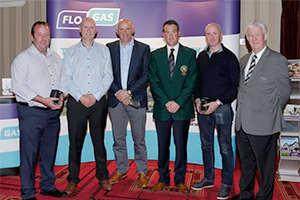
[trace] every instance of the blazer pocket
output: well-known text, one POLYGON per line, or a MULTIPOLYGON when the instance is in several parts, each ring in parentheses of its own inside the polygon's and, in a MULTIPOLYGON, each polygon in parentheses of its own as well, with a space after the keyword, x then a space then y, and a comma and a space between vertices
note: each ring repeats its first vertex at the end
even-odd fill
POLYGON ((262 112, 272 114, 273 112, 273 108, 272 107, 264 106, 263 105, 261 106, 260 107, 259 111, 262 112))

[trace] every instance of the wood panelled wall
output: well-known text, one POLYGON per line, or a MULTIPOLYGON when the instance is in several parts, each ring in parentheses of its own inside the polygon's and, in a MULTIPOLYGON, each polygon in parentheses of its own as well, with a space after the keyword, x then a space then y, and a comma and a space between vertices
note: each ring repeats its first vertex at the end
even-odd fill
MULTIPOLYGON (((10 78, 10 66, 13 60, 18 53, 25 49, 31 44, 30 39, 30 30, 33 23, 38 20, 46 20, 46 0, 28 0, 23 7, 0 8, 0 92, 2 87, 2 78, 10 78)), ((241 0, 241 38, 243 38, 245 34, 245 28, 249 22, 255 19, 261 20, 265 22, 269 29, 268 45, 274 50, 279 51, 280 49, 280 27, 281 5, 281 0, 241 0)), ((242 56, 248 52, 244 45, 240 45, 240 56, 242 56)))
MULTIPOLYGON (((256 19, 262 21, 267 25, 268 29, 268 40, 267 42, 269 47, 274 50, 280 52, 280 30, 282 6, 281 0, 241 0, 241 13, 240 34, 240 38, 244 38, 246 31, 246 27, 252 20, 256 19)), ((248 52, 246 46, 241 44, 240 49, 240 58, 248 52)))
POLYGON ((35 21, 41 20, 46 21, 46 0, 29 0, 21 7, 6 7, 0 8, 0 87, 0 97, 2 93, 2 78, 10 78, 10 67, 13 60, 20 52, 29 47, 31 43, 30 39, 30 35, 31 27, 35 21))

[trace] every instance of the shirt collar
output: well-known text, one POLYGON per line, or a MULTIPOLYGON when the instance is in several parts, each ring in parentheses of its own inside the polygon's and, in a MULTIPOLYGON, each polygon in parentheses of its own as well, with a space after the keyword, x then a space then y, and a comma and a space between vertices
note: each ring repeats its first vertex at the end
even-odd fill
MULTIPOLYGON (((129 46, 134 46, 134 40, 132 37, 132 39, 126 46, 126 47, 129 46)), ((122 44, 120 39, 119 42, 120 47, 124 47, 125 48, 122 44)))
MULTIPOLYGON (((82 40, 80 40, 79 45, 78 43, 79 47, 81 47, 87 49, 82 42, 82 40)), ((90 48, 91 50, 94 46, 95 41, 93 41, 93 43, 90 48)))
MULTIPOLYGON (((210 48, 208 44, 205 48, 205 52, 206 51, 208 55, 212 55, 210 51, 210 48)), ((220 49, 218 51, 213 53, 213 54, 217 54, 223 52, 224 50, 223 49, 223 45, 221 45, 220 49)))
POLYGON ((252 56, 255 55, 257 56, 257 58, 256 60, 258 61, 266 49, 267 47, 266 45, 261 51, 256 54, 254 52, 252 51, 250 58, 254 57, 252 56))
POLYGON ((173 48, 175 52, 178 52, 179 48, 179 43, 178 43, 173 47, 169 47, 171 46, 167 45, 167 49, 169 53, 171 50, 169 50, 173 48))
MULTIPOLYGON (((42 54, 35 46, 33 43, 30 48, 31 48, 32 53, 36 55, 41 54, 42 54)), ((47 57, 52 55, 53 51, 49 48, 47 48, 47 55, 46 53, 47 57)))

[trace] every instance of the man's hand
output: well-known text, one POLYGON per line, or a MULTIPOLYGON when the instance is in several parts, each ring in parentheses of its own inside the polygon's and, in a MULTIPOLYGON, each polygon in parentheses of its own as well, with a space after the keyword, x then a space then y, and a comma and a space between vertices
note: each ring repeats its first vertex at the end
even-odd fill
POLYGON ((129 95, 127 90, 125 89, 123 90, 119 90, 115 95, 117 99, 121 102, 122 102, 126 99, 129 98, 130 95, 129 95))
POLYGON ((127 98, 122 101, 123 105, 128 106, 130 102, 130 100, 131 99, 127 98))
POLYGON ((58 101, 56 105, 57 105, 61 107, 63 106, 64 99, 64 95, 62 94, 61 94, 58 101))
POLYGON ((81 96, 80 100, 81 104, 82 104, 86 107, 88 108, 92 106, 96 103, 96 99, 92 94, 89 94, 81 96))
POLYGON ((33 100, 42 104, 52 109, 53 110, 57 110, 61 109, 62 105, 62 101, 61 103, 59 102, 59 98, 53 97, 45 97, 45 98, 38 95, 31 100, 33 100), (53 102, 58 101, 59 103, 55 103, 53 102))
POLYGON ((180 108, 180 106, 174 101, 170 101, 165 104, 165 105, 168 111, 168 112, 172 113, 176 113, 180 108))
POLYGON ((215 101, 202 105, 205 107, 208 107, 208 110, 205 112, 200 113, 202 112, 199 113, 201 114, 208 115, 214 112, 215 112, 215 111, 219 106, 217 102, 215 101))
POLYGON ((196 103, 196 108, 197 112, 202 114, 201 111, 201 101, 198 97, 195 101, 196 103))

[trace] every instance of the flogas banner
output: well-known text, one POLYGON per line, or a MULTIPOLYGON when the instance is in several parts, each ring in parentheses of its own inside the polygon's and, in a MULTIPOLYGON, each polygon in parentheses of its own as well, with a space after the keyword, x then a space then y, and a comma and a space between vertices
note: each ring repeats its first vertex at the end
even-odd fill
MULTIPOLYGON (((162 26, 165 21, 169 19, 174 19, 179 23, 181 34, 180 43, 196 50, 198 55, 206 46, 204 34, 204 30, 206 25, 211 22, 215 22, 219 23, 224 34, 223 40, 223 44, 230 49, 239 57, 240 7, 240 0, 47 0, 47 21, 50 26, 52 35, 51 48, 59 54, 63 58, 66 49, 80 40, 78 28, 84 17, 91 17, 95 20, 98 31, 96 41, 105 44, 117 40, 115 32, 116 25, 119 19, 123 18, 127 18, 131 19, 135 28, 135 39, 143 42, 149 44, 152 50, 161 47, 165 45, 162 35, 162 26)), ((14 167, 19 165, 19 135, 18 122, 16 114, 15 105, 12 106, 13 110, 7 105, 1 105, 1 114, 7 117, 0 117, 0 160, 1 158, 0 169, 5 168, 14 167), (14 116, 8 117, 9 113, 13 113, 14 116)), ((197 121, 191 122, 188 144, 188 162, 203 164, 202 158, 201 146, 197 121)), ((68 160, 68 145, 69 147, 67 121, 64 111, 61 117, 61 129, 56 160, 56 164, 61 165, 67 164, 68 160)), ((146 142, 149 159, 157 159, 157 136, 152 118, 152 113, 147 113, 146 134, 146 142)), ((114 154, 112 149, 113 141, 111 125, 108 118, 106 128, 105 141, 108 159, 114 159, 114 154)), ((89 133, 87 135, 82 154, 82 162, 94 160, 92 144, 89 133)), ((129 125, 127 141, 129 158, 134 158, 133 143, 129 125)), ((215 135, 215 167, 221 168, 222 166, 217 139, 215 135)), ((172 139, 170 160, 175 160, 175 148, 172 139)), ((233 149, 235 149, 234 134, 233 134, 233 149)))
POLYGON ((58 53, 62 58, 66 48, 79 41, 80 36, 78 28, 84 17, 91 17, 95 20, 98 30, 97 41, 104 44, 116 40, 115 28, 119 19, 124 18, 128 18, 132 20, 135 27, 135 38, 150 45, 152 50, 165 45, 162 36, 162 26, 165 21, 169 19, 174 19, 179 23, 181 34, 181 43, 194 49, 199 53, 205 46, 204 29, 207 24, 211 22, 218 22, 222 28, 224 35, 223 43, 238 56, 239 48, 240 14, 240 0, 114 0, 110 1, 106 0, 47 0, 47 19, 52 31, 52 39, 51 48, 58 53))
MULTIPOLYGON (((82 21, 86 17, 91 17, 95 20, 98 31, 96 41, 104 44, 117 40, 115 32, 117 22, 122 18, 127 18, 131 19, 135 28, 135 39, 150 45, 151 50, 161 47, 165 45, 162 35, 162 27, 164 22, 169 19, 174 19, 179 23, 181 34, 180 43, 196 50, 197 54, 205 48, 206 44, 204 34, 205 27, 208 23, 215 22, 219 23, 222 29, 224 35, 223 40, 223 44, 230 49, 239 57, 240 7, 240 0, 47 0, 47 20, 50 25, 52 34, 51 48, 58 53, 63 58, 65 50, 72 45, 80 41, 80 37, 78 28, 82 21)), ((199 135, 199 129, 196 120, 191 122, 188 146, 188 161, 192 163, 202 163, 201 145, 199 135)), ((152 117, 152 113, 147 113, 146 134, 146 142, 149 159, 157 159, 158 152, 157 137, 155 127, 152 117)), ((62 126, 59 143, 56 164, 67 164, 68 150, 67 128, 66 116, 61 116, 62 126)), ((112 149, 113 141, 111 125, 108 118, 107 123, 105 141, 108 159, 114 159, 114 154, 112 149)), ((90 161, 94 159, 92 146, 88 133, 83 152, 82 161, 90 161)), ((215 167, 222 168, 220 153, 217 137, 215 134, 215 167)), ((131 159, 134 158, 134 154, 133 143, 129 125, 127 141, 128 154, 131 159)), ((171 151, 170 159, 175 160, 175 149, 174 144, 171 144, 171 151)), ((235 149, 234 135, 233 131, 233 149, 235 149)))

